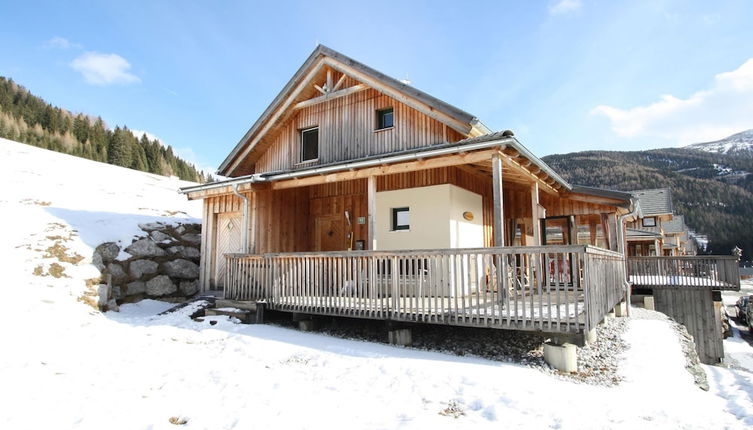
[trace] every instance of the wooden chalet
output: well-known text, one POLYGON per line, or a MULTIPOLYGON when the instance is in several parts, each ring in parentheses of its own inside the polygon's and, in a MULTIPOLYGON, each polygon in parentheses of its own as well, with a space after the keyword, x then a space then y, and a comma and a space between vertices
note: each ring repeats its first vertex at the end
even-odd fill
POLYGON ((265 301, 270 309, 289 312, 579 334, 591 329, 626 295, 623 220, 633 208, 630 194, 571 185, 527 149, 509 132, 492 132, 474 116, 324 46, 318 46, 222 163, 218 173, 229 179, 181 190, 191 199, 204 199, 201 290, 222 290, 226 298, 244 301, 265 301))

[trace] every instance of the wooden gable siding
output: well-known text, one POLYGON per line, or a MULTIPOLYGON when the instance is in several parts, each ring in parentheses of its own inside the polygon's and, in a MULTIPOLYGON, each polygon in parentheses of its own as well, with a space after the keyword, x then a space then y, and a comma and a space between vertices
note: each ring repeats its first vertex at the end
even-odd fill
MULTIPOLYGON (((372 155, 428 146, 441 143, 458 141, 466 137, 451 128, 373 89, 369 89, 343 97, 300 109, 293 117, 280 127, 276 134, 269 137, 263 146, 267 148, 255 164, 255 173, 285 170, 360 158, 372 155), (300 164, 300 130, 310 127, 319 127, 319 159, 314 163, 300 164), (394 128, 376 131, 377 110, 390 107, 394 108, 394 128)), ((357 86, 358 82, 348 77, 345 86, 357 86)))

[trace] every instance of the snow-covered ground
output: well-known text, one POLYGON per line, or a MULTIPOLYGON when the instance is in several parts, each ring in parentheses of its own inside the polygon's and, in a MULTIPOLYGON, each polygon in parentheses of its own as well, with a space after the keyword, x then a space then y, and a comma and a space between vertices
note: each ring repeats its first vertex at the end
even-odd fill
POLYGON ((329 337, 272 326, 238 324, 224 317, 210 317, 199 323, 186 317, 186 312, 156 316, 171 305, 149 300, 121 307, 121 312, 102 314, 76 300, 85 289, 84 280, 97 274, 88 263, 92 247, 105 240, 130 241, 138 222, 152 221, 165 214, 176 220, 199 216, 199 207, 176 194, 177 181, 82 160, 7 141, 0 141, 0 212, 4 226, 0 249, 4 306, 0 316, 0 379, 4 388, 0 405, 0 429, 175 429, 171 416, 186 419, 183 428, 200 429, 279 428, 283 429, 490 428, 625 428, 748 428, 753 425, 753 375, 749 371, 706 366, 712 390, 707 393, 697 388, 687 370, 676 333, 664 320, 632 319, 624 338, 630 345, 620 368, 624 381, 614 388, 580 384, 518 365, 329 337), (60 263, 69 278, 47 275, 55 256, 44 258, 46 248, 60 242, 69 250, 86 258, 78 263, 60 263))

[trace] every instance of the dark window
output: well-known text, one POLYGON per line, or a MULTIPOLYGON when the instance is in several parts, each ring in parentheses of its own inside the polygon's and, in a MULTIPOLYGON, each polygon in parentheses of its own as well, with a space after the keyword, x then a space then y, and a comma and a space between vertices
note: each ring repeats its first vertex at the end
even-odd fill
POLYGON ((311 128, 309 129, 301 130, 301 161, 305 161, 316 160, 318 157, 318 128, 311 128))
POLYGON ((400 208, 392 208, 392 231, 403 230, 409 230, 410 226, 410 214, 409 207, 404 207, 400 208))
POLYGON ((647 218, 643 218, 642 222, 644 227, 655 227, 656 225, 656 217, 645 217, 647 218))
POLYGON ((381 129, 390 128, 394 126, 394 115, 393 108, 385 108, 387 109, 377 110, 377 129, 381 129))

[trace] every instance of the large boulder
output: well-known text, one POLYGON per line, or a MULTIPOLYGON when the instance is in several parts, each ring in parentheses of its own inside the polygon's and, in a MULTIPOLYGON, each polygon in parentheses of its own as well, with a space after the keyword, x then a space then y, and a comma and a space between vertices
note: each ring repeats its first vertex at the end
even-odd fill
POLYGON ((116 244, 112 242, 103 243, 96 247, 94 253, 99 255, 103 263, 108 263, 114 261, 118 256, 120 251, 120 247, 116 244))
POLYGON ((112 263, 107 264, 107 272, 111 275, 114 280, 122 280, 127 278, 127 275, 124 270, 120 264, 112 263))
POLYGON ((136 280, 140 279, 143 275, 147 275, 157 273, 158 267, 158 263, 150 260, 141 259, 139 260, 135 260, 130 262, 129 267, 129 273, 132 279, 136 280))
POLYGON ((196 259, 200 258, 201 254, 199 250, 193 247, 187 246, 177 245, 179 246, 172 246, 167 249, 169 253, 178 255, 185 258, 196 259))
POLYGON ((102 258, 101 254, 94 252, 93 256, 92 257, 92 263, 100 272, 104 271, 106 266, 105 265, 102 258))
POLYGON ((201 235, 199 234, 186 234, 182 236, 181 235, 181 239, 186 242, 193 244, 200 244, 201 242, 201 235))
POLYGON ((157 257, 166 255, 166 252, 161 248, 151 239, 145 238, 146 239, 141 239, 133 243, 124 250, 133 256, 140 257, 157 257))
POLYGON ((192 281, 181 281, 179 285, 179 289, 182 295, 187 296, 192 296, 198 292, 198 283, 197 279, 192 281))
POLYGON ((177 259, 175 260, 166 262, 162 264, 162 273, 174 278, 187 279, 196 279, 199 275, 199 266, 191 261, 183 259, 177 259))
POLYGON ((139 281, 134 281, 136 282, 131 282, 126 285, 126 296, 130 296, 138 294, 144 294, 146 290, 146 283, 139 281))
POLYGON ((171 241, 174 239, 169 235, 158 230, 155 230, 150 233, 151 238, 156 242, 171 241))
POLYGON ((148 232, 154 231, 157 230, 162 230, 166 228, 166 225, 162 223, 158 222, 151 222, 147 223, 139 223, 138 226, 141 230, 148 232))
POLYGON ((168 276, 163 275, 159 275, 146 282, 146 294, 150 296, 163 296, 171 294, 177 291, 177 287, 168 276))

